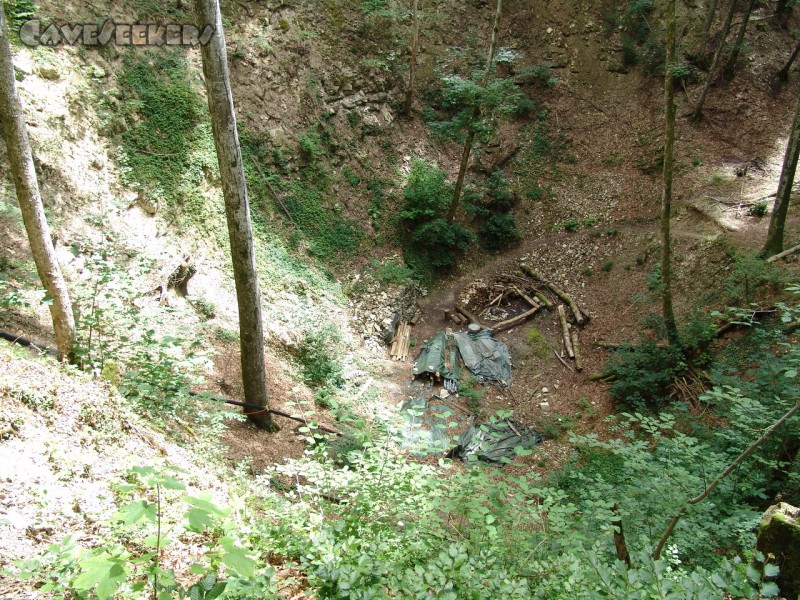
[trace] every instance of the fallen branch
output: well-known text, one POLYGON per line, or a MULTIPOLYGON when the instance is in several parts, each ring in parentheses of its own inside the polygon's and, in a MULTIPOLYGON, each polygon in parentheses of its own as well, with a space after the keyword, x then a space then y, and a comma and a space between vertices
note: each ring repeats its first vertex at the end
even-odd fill
POLYGON ((464 317, 468 319, 471 324, 473 323, 478 325, 483 328, 484 327, 480 322, 476 316, 467 309, 456 302, 455 308, 458 312, 462 314, 464 317))
POLYGON ((573 369, 569 366, 567 362, 560 356, 556 350, 553 350, 553 352, 558 359, 569 371, 574 373, 573 369))
POLYGON ((534 308, 516 316, 499 323, 490 328, 495 332, 500 332, 513 327, 523 322, 533 316, 543 307, 537 303, 534 308))
POLYGON ((583 368, 582 360, 580 350, 580 346, 577 331, 571 331, 571 338, 574 355, 575 363, 577 372, 581 372, 583 368))
POLYGON ((562 330, 562 335, 566 352, 570 358, 575 358, 574 350, 572 346, 569 328, 569 325, 566 319, 565 309, 563 305, 558 305, 557 310, 562 330))
POLYGON ((767 263, 771 263, 790 255, 800 250, 800 244, 787 249, 778 254, 774 255, 770 257, 766 260, 767 263))
POLYGON ((675 515, 670 522, 659 540, 657 545, 652 555, 652 559, 658 559, 667 541, 681 517, 687 512, 688 506, 700 503, 716 488, 718 484, 756 450, 759 445, 769 438, 771 434, 796 413, 800 408, 800 400, 775 423, 765 430, 763 434, 745 450, 715 479, 706 488, 702 493, 695 497, 687 499, 685 505, 675 515))
POLYGON ((547 310, 552 310, 555 306, 552 301, 551 301, 540 291, 536 290, 534 293, 535 297, 543 304, 547 310))
POLYGON ((588 379, 591 381, 595 381, 610 382, 616 379, 616 374, 606 371, 607 372, 593 373, 589 374, 588 379))

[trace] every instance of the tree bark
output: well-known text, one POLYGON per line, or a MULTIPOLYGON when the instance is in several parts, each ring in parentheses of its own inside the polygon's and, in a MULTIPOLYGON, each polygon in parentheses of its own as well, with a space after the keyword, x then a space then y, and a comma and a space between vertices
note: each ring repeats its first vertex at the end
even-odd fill
POLYGON ((761 255, 770 256, 783 252, 783 243, 785 222, 788 210, 791 193, 800 155, 800 99, 799 99, 787 146, 777 193, 772 213, 766 242, 761 255))
POLYGON ((0 120, 3 126, 3 134, 19 205, 37 272, 51 302, 50 309, 59 356, 63 360, 74 360, 75 332, 75 323, 67 288, 56 257, 40 193, 22 107, 16 92, 15 75, 5 15, 0 9, 0 75, 2 79, 0 86, 0 120))
POLYGON ((245 404, 264 408, 260 411, 247 412, 249 419, 261 428, 275 430, 270 416, 266 383, 261 301, 255 263, 249 204, 229 77, 225 41, 218 0, 195 0, 195 10, 200 30, 210 24, 215 30, 209 43, 201 48, 205 84, 224 197, 238 307, 241 347, 241 363, 245 404))
POLYGON ((712 0, 708 10, 704 24, 703 33, 700 46, 700 52, 703 63, 705 63, 706 49, 711 28, 715 16, 718 3, 718 0, 712 0))
POLYGON ((782 28, 786 29, 788 25, 788 21, 791 14, 793 4, 788 0, 778 0, 775 13, 776 20, 782 28))
POLYGON ((418 11, 418 0, 413 0, 412 15, 412 39, 410 64, 409 83, 404 110, 404 115, 409 115, 411 111, 413 100, 415 86, 419 32, 418 11))
POLYGON ((748 4, 745 10, 738 32, 728 60, 723 70, 725 78, 729 80, 733 78, 740 53, 743 46, 746 31, 756 0, 749 0, 748 4))
POLYGON ((800 43, 799 41, 790 57, 785 65, 777 74, 777 78, 782 81, 787 81, 789 76, 789 72, 792 65, 800 53, 800 43))
MULTIPOLYGON (((460 202, 464 184, 465 177, 470 156, 476 133, 474 127, 471 125, 464 144, 457 180, 455 185, 453 197, 448 211, 447 218, 449 223, 453 223, 460 202)), ((496 50, 500 16, 502 11, 502 0, 497 0, 496 10, 494 18, 493 27, 485 71, 481 83, 481 87, 485 88, 488 83, 496 50)), ((476 122, 480 117, 481 110, 479 105, 476 105, 472 112, 471 124, 476 122)))
POLYGON ((711 65, 709 68, 705 83, 699 99, 692 114, 692 120, 699 121, 702 117, 702 110, 708 93, 723 50, 725 45, 725 41, 730 29, 736 6, 736 0, 731 0, 731 4, 727 13, 723 27, 721 32, 721 36, 714 54, 711 65))
POLYGON ((671 251, 670 221, 673 178, 673 157, 675 120, 674 83, 672 73, 672 68, 675 60, 676 30, 675 0, 670 0, 667 9, 667 33, 665 71, 665 114, 666 126, 663 165, 663 189, 661 219, 662 252, 661 260, 662 296, 662 310, 669 339, 671 343, 678 342, 678 337, 672 298, 671 251))

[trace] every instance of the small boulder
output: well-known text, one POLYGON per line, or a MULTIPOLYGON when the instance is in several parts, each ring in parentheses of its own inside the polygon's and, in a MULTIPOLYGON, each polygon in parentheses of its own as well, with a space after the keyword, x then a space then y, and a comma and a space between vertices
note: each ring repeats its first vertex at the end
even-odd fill
POLYGON ((789 600, 797 600, 800 593, 800 519, 800 509, 785 503, 781 503, 770 507, 763 515, 759 528, 756 546, 765 556, 774 555, 775 561, 781 570, 776 581, 780 589, 782 596, 789 600))

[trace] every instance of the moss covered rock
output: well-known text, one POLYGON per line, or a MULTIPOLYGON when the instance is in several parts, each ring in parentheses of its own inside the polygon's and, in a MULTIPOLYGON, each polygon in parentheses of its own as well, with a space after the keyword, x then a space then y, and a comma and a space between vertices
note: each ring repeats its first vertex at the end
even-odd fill
POLYGON ((800 592, 800 520, 800 509, 785 503, 780 503, 769 508, 765 513, 759 527, 757 543, 757 549, 766 555, 772 554, 780 568, 780 573, 776 581, 780 588, 783 596, 788 600, 797 600, 800 592))

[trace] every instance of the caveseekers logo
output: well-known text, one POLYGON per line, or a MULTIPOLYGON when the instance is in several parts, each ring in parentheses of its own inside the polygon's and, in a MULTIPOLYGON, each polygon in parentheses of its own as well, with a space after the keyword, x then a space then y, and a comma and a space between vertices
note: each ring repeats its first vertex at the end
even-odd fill
POLYGON ((197 26, 189 24, 132 23, 116 23, 109 19, 101 25, 96 23, 74 24, 58 24, 52 23, 46 26, 38 18, 25 22, 21 27, 19 33, 21 41, 28 46, 57 46, 61 44, 67 45, 104 46, 110 43, 123 46, 195 46, 208 44, 214 34, 214 28, 207 24, 201 32, 197 26))

